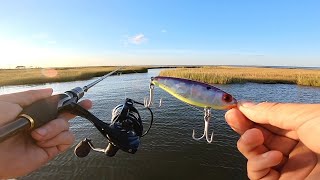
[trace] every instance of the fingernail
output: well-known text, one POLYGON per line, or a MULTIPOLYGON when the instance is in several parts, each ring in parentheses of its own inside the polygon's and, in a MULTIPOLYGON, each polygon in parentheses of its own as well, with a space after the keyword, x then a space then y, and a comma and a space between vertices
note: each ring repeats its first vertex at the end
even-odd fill
POLYGON ((247 101, 241 101, 239 104, 240 106, 245 107, 251 107, 255 105, 256 105, 256 103, 247 101))
POLYGON ((263 158, 267 158, 270 154, 271 153, 267 152, 263 154, 262 155, 263 158))
POLYGON ((245 142, 248 138, 248 133, 246 132, 241 136, 241 140, 242 138, 245 142))
POLYGON ((45 136, 47 133, 47 129, 45 128, 40 128, 36 130, 35 131, 42 136, 45 136))

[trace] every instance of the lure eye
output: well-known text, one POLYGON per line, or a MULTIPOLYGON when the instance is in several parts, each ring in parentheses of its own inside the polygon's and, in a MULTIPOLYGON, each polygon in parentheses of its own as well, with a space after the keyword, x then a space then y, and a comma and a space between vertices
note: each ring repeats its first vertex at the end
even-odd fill
POLYGON ((222 100, 227 103, 228 103, 232 102, 233 98, 230 94, 225 93, 222 97, 222 100))

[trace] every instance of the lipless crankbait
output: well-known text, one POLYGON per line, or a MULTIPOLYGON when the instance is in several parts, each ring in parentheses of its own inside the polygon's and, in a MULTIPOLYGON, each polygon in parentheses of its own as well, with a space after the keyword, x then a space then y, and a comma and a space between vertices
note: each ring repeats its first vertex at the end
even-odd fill
POLYGON ((204 118, 205 124, 204 131, 203 135, 199 138, 195 138, 195 131, 192 136, 194 140, 199 140, 205 137, 208 143, 211 143, 213 138, 213 132, 209 140, 208 134, 208 130, 209 124, 211 117, 211 109, 227 110, 232 108, 236 106, 237 100, 227 93, 211 85, 199 82, 181 78, 167 77, 158 76, 151 78, 150 91, 150 96, 149 101, 145 101, 145 106, 150 107, 153 102, 153 92, 154 86, 158 86, 173 96, 180 100, 184 102, 195 106, 204 108, 204 118))

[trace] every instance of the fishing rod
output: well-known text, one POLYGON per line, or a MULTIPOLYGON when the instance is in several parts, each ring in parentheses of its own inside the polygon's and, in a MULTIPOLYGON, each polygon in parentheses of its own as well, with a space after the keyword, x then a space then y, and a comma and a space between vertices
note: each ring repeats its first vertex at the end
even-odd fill
POLYGON ((39 127, 52 120, 57 118, 58 114, 64 112, 68 112, 75 115, 80 116, 90 121, 100 132, 104 136, 109 140, 108 145, 106 149, 95 148, 90 139, 85 139, 79 143, 75 150, 75 154, 79 157, 84 157, 89 154, 91 149, 95 151, 102 152, 109 156, 114 156, 119 149, 132 154, 136 152, 140 144, 140 138, 149 132, 153 121, 153 114, 150 108, 146 107, 150 112, 151 116, 151 122, 148 130, 144 133, 142 133, 143 129, 142 121, 138 111, 133 104, 144 105, 131 99, 126 99, 125 103, 117 106, 113 111, 111 123, 105 123, 95 116, 90 112, 79 105, 77 103, 84 95, 88 90, 103 80, 121 69, 121 67, 103 76, 91 83, 83 87, 84 88, 78 87, 74 88, 61 94, 54 95, 44 99, 37 101, 23 109, 23 110, 15 121, 6 124, 0 128, 0 143, 17 134, 24 131, 30 131, 39 127))

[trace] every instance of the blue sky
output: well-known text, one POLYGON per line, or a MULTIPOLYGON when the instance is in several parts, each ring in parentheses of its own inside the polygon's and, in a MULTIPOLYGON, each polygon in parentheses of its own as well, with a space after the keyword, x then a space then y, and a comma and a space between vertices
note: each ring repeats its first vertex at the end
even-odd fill
POLYGON ((0 0, 0 67, 13 67, 17 65, 34 66, 75 66, 98 65, 128 65, 151 64, 188 64, 263 65, 310 66, 320 66, 320 1, 277 0, 253 1, 238 0, 230 1, 211 1, 137 0, 128 0, 84 1, 75 0, 65 1, 56 0, 48 1, 0 0))

